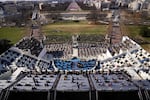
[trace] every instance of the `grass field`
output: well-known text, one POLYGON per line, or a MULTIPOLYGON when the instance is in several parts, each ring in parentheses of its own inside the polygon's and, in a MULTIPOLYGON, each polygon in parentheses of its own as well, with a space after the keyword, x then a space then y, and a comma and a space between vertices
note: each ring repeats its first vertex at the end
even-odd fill
MULTIPOLYGON (((126 26, 127 30, 128 35, 127 33, 127 35, 130 37, 139 38, 137 39, 142 39, 142 40, 150 42, 150 37, 147 38, 140 36, 140 30, 142 27, 143 26, 138 26, 128 25, 130 26, 126 26)), ((150 52, 150 44, 142 44, 141 46, 146 50, 150 52)))
POLYGON ((68 22, 64 23, 62 22, 51 24, 44 26, 43 26, 42 30, 44 31, 42 32, 46 34, 44 35, 65 35, 80 34, 105 34, 107 30, 107 26, 105 25, 91 25, 86 22, 82 21, 84 22, 68 22))
POLYGON ((13 44, 17 42, 24 36, 25 36, 25 28, 11 27, 2 27, 4 28, 0 28, 0 39, 7 39, 11 41, 12 44, 13 42, 13 44))
POLYGON ((143 26, 138 26, 128 25, 127 28, 129 34, 128 34, 130 37, 139 38, 149 41, 150 41, 150 40, 149 36, 148 38, 143 37, 140 35, 140 31, 143 26))
POLYGON ((109 26, 105 25, 93 25, 87 23, 89 22, 85 21, 77 22, 70 21, 66 21, 68 22, 58 22, 46 25, 42 27, 42 31, 47 37, 47 39, 45 43, 50 43, 55 42, 53 43, 60 42, 70 42, 72 38, 72 35, 77 34, 82 35, 83 38, 85 35, 85 37, 90 36, 91 38, 96 35, 98 35, 100 37, 103 35, 105 35, 107 31, 107 27, 109 26))
POLYGON ((146 51, 150 52, 150 44, 144 44, 142 45, 141 45, 146 51))

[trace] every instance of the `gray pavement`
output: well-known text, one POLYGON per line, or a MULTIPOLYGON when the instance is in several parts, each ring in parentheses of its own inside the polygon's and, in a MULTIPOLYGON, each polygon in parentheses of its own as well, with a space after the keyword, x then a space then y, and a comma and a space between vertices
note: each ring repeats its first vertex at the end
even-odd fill
POLYGON ((131 82, 121 74, 117 73, 118 74, 110 74, 104 73, 106 74, 92 74, 90 75, 94 84, 96 90, 99 91, 127 91, 134 90, 138 90, 138 88, 131 82))
POLYGON ((60 79, 56 88, 57 91, 89 91, 90 89, 90 84, 89 86, 88 78, 86 76, 80 75, 70 74, 72 75, 61 75, 60 79))
POLYGON ((48 90, 52 89, 52 87, 56 79, 57 75, 29 75, 25 77, 11 88, 11 90, 26 91, 42 91, 40 90, 45 91, 50 91, 48 90))

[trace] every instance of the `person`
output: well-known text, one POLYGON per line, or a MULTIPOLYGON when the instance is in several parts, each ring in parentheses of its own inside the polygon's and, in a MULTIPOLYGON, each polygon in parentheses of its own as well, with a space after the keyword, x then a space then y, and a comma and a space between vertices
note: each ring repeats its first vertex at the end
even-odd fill
POLYGON ((65 81, 67 79, 67 75, 65 75, 64 78, 65 81))
POLYGON ((73 76, 72 77, 72 83, 76 83, 75 82, 74 80, 75 80, 73 76))
POLYGON ((80 85, 78 81, 77 84, 78 90, 80 87, 80 85))
POLYGON ((99 81, 97 77, 95 77, 96 83, 100 82, 99 81))

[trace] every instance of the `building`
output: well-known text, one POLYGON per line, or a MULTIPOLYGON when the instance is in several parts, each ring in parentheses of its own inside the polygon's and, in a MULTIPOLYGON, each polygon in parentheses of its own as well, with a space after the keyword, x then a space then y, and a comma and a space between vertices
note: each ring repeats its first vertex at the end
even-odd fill
POLYGON ((67 11, 81 11, 82 10, 78 4, 76 3, 78 2, 73 1, 73 3, 72 1, 66 10, 67 11))
POLYGON ((4 22, 5 21, 4 16, 4 11, 3 7, 0 7, 0 23, 4 22))

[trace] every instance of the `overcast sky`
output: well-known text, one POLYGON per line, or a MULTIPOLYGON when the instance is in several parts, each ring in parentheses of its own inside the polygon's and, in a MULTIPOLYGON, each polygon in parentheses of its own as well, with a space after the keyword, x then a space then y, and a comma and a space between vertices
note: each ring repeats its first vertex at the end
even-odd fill
POLYGON ((48 0, 0 0, 0 2, 9 1, 50 1, 48 0))
MULTIPOLYGON (((55 1, 55 0, 0 0, 0 2, 3 2, 3 1, 55 1)), ((59 0, 56 0, 56 1, 59 1, 59 0)), ((66 0, 64 0, 65 2, 66 0)), ((71 2, 72 0, 70 0, 71 2)), ((61 0, 60 1, 61 1, 61 0)))

